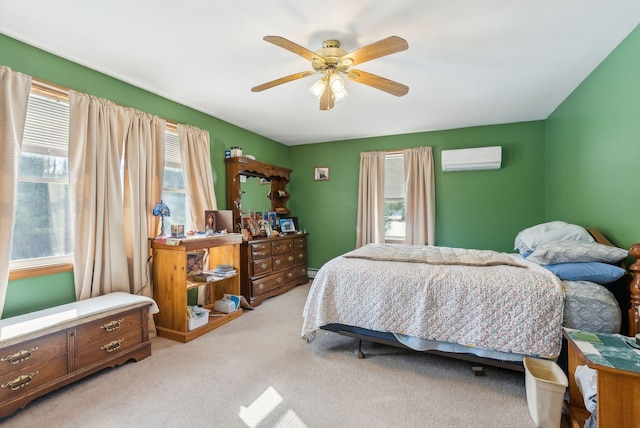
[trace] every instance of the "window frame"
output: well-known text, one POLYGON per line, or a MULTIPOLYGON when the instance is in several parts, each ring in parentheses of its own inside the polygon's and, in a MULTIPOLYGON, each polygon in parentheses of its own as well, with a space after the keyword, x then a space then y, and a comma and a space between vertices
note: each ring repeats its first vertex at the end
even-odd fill
MULTIPOLYGON (((385 153, 385 181, 384 186, 386 190, 387 184, 387 180, 388 176, 386 168, 387 163, 390 159, 394 159, 398 158, 402 160, 403 166, 404 164, 404 154, 400 151, 392 151, 385 153)), ((404 234, 402 235, 387 235, 386 229, 385 232, 384 239, 385 243, 390 243, 401 244, 405 243, 406 238, 404 234)), ((382 202, 386 205, 387 202, 386 191, 382 202)), ((406 194, 403 197, 405 209, 406 211, 406 194)), ((404 183, 404 165, 403 167, 403 173, 402 182, 404 183)), ((406 193, 405 188, 403 183, 403 194, 406 193)), ((382 220, 385 221, 386 217, 382 220)), ((405 223, 406 225, 406 218, 405 223)))

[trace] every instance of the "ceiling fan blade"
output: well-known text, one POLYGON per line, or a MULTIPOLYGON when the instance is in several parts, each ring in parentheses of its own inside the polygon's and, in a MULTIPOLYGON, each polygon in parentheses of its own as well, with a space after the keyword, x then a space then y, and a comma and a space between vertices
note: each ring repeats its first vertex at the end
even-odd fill
POLYGON ((408 44, 406 40, 396 36, 392 36, 387 38, 386 38, 355 50, 341 57, 341 62, 343 62, 347 59, 351 59, 352 63, 350 66, 358 64, 384 56, 403 51, 408 49, 408 44))
POLYGON ((278 46, 288 50, 310 61, 321 59, 316 53, 305 48, 280 36, 266 36, 262 39, 264 40, 278 46))
POLYGON ((252 92, 259 92, 273 87, 279 85, 295 80, 309 76, 315 73, 310 71, 304 71, 306 72, 301 72, 280 78, 260 85, 256 86, 251 89, 252 92))
POLYGON ((334 102, 335 98, 333 93, 329 87, 326 87, 320 98, 320 110, 331 110, 334 106, 334 102))
POLYGON ((347 76, 350 80, 367 85, 399 97, 407 94, 409 90, 408 86, 399 83, 373 74, 358 70, 352 70, 347 73, 347 76))

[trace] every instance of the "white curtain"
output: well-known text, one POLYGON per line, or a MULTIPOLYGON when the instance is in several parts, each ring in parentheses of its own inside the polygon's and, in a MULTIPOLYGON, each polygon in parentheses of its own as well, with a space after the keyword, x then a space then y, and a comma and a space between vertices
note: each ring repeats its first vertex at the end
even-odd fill
POLYGON ((435 185, 432 147, 419 147, 403 150, 406 191, 406 212, 405 243, 419 245, 435 245, 435 185))
POLYGON ((197 230, 205 230, 204 210, 217 210, 210 156, 210 141, 208 132, 191 126, 178 124, 178 137, 188 205, 191 209, 192 229, 197 230))
POLYGON ((149 297, 153 297, 151 286, 149 259, 150 253, 149 238, 156 236, 156 218, 153 214, 153 206, 161 199, 165 152, 165 133, 166 121, 155 116, 129 109, 124 138, 124 194, 123 205, 124 211, 126 252, 131 293, 149 297))
POLYGON ((126 116, 126 109, 117 106, 112 102, 69 90, 70 123, 69 148, 70 174, 70 186, 72 197, 72 212, 74 216, 74 277, 77 301, 116 291, 130 292, 130 287, 125 244, 123 204, 120 174, 120 161, 122 157, 123 132, 126 116))
POLYGON ((28 101, 32 77, 16 72, 5 66, 0 66, 0 205, 0 228, 3 232, 0 247, 0 318, 4 308, 8 282, 9 270, 16 201, 17 180, 28 101))
POLYGON ((369 243, 384 243, 385 239, 384 226, 384 182, 385 160, 385 152, 365 152, 360 154, 360 165, 358 199, 356 249, 369 243))

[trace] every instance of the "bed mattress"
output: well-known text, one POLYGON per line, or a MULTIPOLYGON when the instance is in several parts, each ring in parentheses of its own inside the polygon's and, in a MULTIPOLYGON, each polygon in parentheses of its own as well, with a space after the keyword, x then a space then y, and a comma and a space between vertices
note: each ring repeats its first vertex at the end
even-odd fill
POLYGON ((510 255, 514 262, 522 267, 503 265, 468 266, 420 263, 413 259, 409 262, 367 260, 360 258, 349 258, 347 253, 330 261, 320 269, 314 280, 305 306, 302 336, 307 342, 314 339, 316 329, 332 323, 415 337, 432 342, 445 342, 479 350, 554 358, 559 354, 561 343, 560 332, 564 294, 561 282, 556 276, 539 265, 528 262, 515 255, 510 255))

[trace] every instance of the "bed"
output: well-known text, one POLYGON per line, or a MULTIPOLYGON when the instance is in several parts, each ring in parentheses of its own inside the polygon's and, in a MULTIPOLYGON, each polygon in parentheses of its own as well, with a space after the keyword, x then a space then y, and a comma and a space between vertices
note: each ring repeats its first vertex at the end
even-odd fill
POLYGON ((361 346, 364 340, 450 356, 520 370, 525 356, 557 360, 562 350, 561 326, 597 332, 618 333, 626 323, 629 304, 628 277, 619 263, 627 258, 628 252, 612 245, 601 233, 562 222, 548 222, 519 232, 514 244, 518 253, 499 253, 494 251, 391 244, 370 244, 335 258, 323 265, 314 278, 303 312, 302 338, 307 342, 313 341, 319 328, 359 339, 358 356, 364 358, 361 346))

